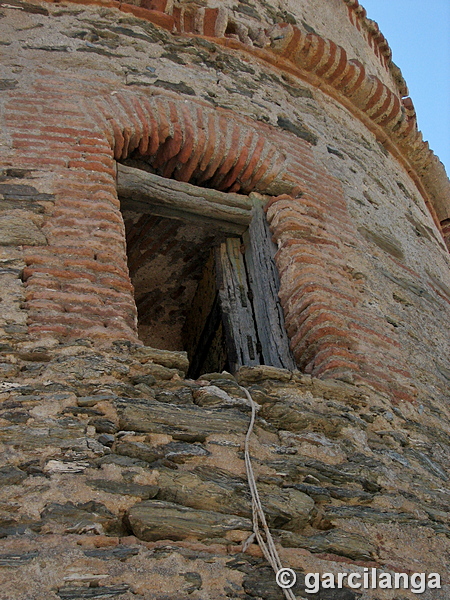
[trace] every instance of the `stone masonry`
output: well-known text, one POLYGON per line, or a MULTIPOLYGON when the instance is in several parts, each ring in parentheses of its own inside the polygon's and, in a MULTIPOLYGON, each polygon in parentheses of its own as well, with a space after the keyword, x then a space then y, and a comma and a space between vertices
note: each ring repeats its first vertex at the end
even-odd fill
MULTIPOLYGON (((261 497, 282 561, 298 573, 295 597, 327 600, 406 600, 417 596, 408 590, 324 590, 308 595, 304 583, 305 573, 355 571, 372 568, 393 573, 439 572, 443 588, 424 591, 423 600, 445 600, 449 594, 450 324, 450 183, 441 164, 417 129, 414 107, 385 38, 357 0, 202 0, 145 0, 129 4, 114 0, 40 1, 0 0, 0 349, 0 600, 53 600, 99 598, 162 600, 277 600, 284 597, 257 544, 244 545, 252 532, 251 501, 242 452, 250 411, 242 385, 260 406, 251 451, 261 497), (178 337, 169 350, 143 344, 133 277, 144 260, 172 253, 175 229, 124 211, 117 190, 117 164, 134 166, 170 180, 261 200, 276 248, 275 261, 280 281, 279 297, 296 369, 244 365, 235 373, 204 372, 199 379, 186 378, 190 363, 178 337)), ((176 285, 169 300, 176 305, 176 285)))

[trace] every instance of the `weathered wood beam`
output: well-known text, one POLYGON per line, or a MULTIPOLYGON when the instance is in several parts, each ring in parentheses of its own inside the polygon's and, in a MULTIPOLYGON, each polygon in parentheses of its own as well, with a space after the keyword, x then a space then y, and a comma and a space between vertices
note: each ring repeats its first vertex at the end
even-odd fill
POLYGON ((135 168, 117 164, 117 184, 118 194, 123 203, 123 208, 127 208, 158 215, 176 218, 192 218, 213 224, 219 228, 235 233, 243 232, 251 222, 252 208, 252 203, 248 196, 222 192, 211 189, 201 188, 185 182, 181 182, 166 178, 135 168))
POLYGON ((292 370, 296 368, 295 362, 289 347, 289 340, 284 324, 284 316, 278 297, 280 285, 278 272, 275 261, 276 246, 272 240, 272 236, 264 212, 262 198, 259 202, 255 194, 250 194, 254 199, 253 219, 248 230, 243 236, 245 248, 245 258, 248 277, 248 283, 251 295, 258 337, 260 343, 263 364, 292 370))
POLYGON ((244 258, 242 251, 242 240, 237 238, 229 238, 217 248, 216 259, 217 279, 224 327, 228 361, 231 372, 235 372, 243 365, 252 366, 261 364, 260 347, 249 292, 247 275, 244 258))

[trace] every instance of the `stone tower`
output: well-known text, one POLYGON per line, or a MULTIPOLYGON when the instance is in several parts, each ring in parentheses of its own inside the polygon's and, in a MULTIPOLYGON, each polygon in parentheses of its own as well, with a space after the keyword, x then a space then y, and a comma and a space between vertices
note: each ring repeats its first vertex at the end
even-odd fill
POLYGON ((417 597, 410 575, 440 573, 441 586, 427 587, 420 598, 442 600, 449 597, 450 342, 450 185, 443 167, 417 129, 414 106, 384 36, 357 0, 145 0, 127 3, 116 0, 42 1, 0 0, 0 164, 1 345, 0 420, 0 600, 60 600, 94 598, 125 600, 277 600, 285 597, 251 532, 254 526, 243 450, 250 414, 247 389, 259 408, 249 448, 260 497, 282 563, 297 572, 296 597, 341 600, 404 600, 417 597), (405 574, 407 588, 350 586, 310 593, 304 578, 311 573, 405 574))

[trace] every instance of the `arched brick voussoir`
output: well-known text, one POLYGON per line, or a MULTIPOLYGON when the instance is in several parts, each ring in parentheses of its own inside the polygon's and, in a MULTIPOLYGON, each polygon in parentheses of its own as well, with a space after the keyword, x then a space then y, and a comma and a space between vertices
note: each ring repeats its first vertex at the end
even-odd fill
POLYGON ((139 92, 120 91, 112 97, 106 97, 97 103, 104 116, 104 129, 112 132, 114 157, 123 160, 135 152, 150 163, 161 175, 195 183, 207 183, 222 190, 243 188, 247 193, 264 185, 272 183, 283 169, 286 161, 286 153, 281 150, 268 138, 267 133, 251 121, 237 118, 228 111, 212 109, 203 104, 178 97, 164 96, 159 91, 152 96, 139 92))

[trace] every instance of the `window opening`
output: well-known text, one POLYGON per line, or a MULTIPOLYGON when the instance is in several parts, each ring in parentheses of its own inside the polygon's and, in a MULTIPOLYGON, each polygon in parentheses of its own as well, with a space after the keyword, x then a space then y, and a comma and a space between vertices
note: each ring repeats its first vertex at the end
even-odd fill
POLYGON ((229 194, 163 178, 153 173, 125 165, 118 165, 118 189, 126 230, 128 263, 138 311, 139 337, 146 345, 169 350, 186 350, 190 361, 189 376, 195 378, 206 372, 228 370, 234 373, 240 366, 264 364, 294 369, 278 297, 279 281, 273 258, 276 251, 264 216, 263 197, 258 194, 243 195, 229 194))

